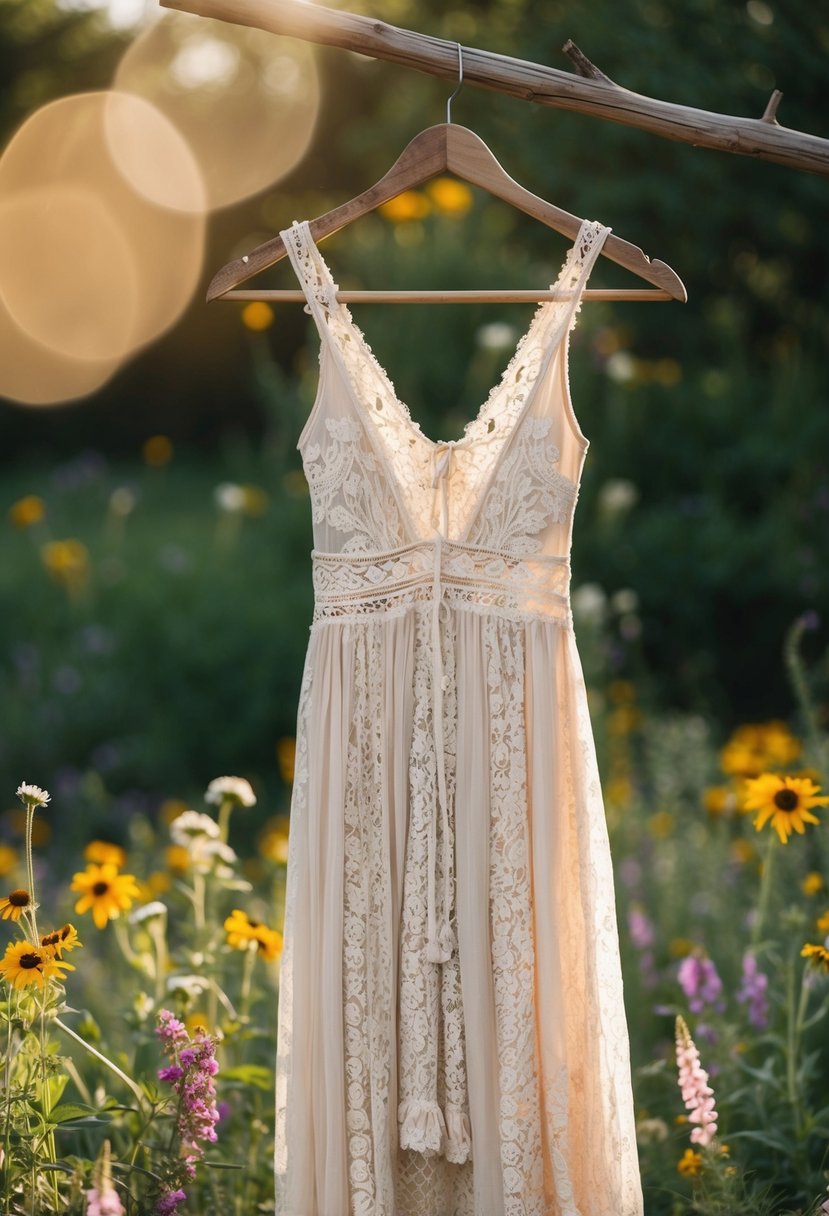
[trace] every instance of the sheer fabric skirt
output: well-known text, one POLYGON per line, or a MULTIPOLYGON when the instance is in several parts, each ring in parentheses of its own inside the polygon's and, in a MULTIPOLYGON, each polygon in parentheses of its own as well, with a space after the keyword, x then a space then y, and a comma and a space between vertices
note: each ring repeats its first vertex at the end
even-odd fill
MULTIPOLYGON (((299 704, 277 1035, 275 1179, 277 1216, 641 1216, 642 1207, 610 856, 582 670, 570 625, 452 609, 441 613, 443 751, 436 754, 430 614, 426 605, 399 615, 320 621, 312 627, 299 704), (430 824, 435 816, 439 763, 447 786, 449 833, 437 826, 437 858, 450 864, 450 916, 458 948, 443 965, 425 961, 430 824)), ((436 881, 436 898, 443 909, 444 885, 436 881)))

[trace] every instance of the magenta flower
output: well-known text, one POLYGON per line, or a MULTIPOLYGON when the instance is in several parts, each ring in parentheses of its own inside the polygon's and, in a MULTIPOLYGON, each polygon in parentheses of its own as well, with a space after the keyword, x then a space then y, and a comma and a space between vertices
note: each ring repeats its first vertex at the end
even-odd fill
POLYGON ((154 1216, 171 1216, 179 1205, 187 1200, 186 1192, 180 1188, 174 1191, 168 1191, 161 1195, 156 1203, 154 1211, 154 1216))
POLYGON ((699 1053, 682 1016, 676 1016, 676 1054, 678 1070, 678 1082, 686 1108, 689 1112, 689 1121, 697 1125, 691 1132, 690 1141, 704 1147, 710 1144, 717 1131, 717 1112, 715 1108, 713 1091, 708 1084, 708 1073, 701 1067, 699 1053))
MULTIPOLYGON (((213 1078, 219 1070, 215 1056, 215 1041, 198 1026, 192 1040, 183 1025, 166 1010, 159 1012, 159 1023, 156 1032, 171 1063, 158 1071, 158 1078, 172 1085, 178 1097, 177 1129, 188 1165, 203 1155, 202 1142, 217 1140, 215 1125, 219 1119, 213 1078)), ((192 1177, 194 1170, 188 1169, 188 1176, 192 1177)))
POLYGON ((759 1030, 765 1029, 768 1024, 768 1005, 766 993, 768 985, 768 976, 759 971, 755 957, 748 951, 743 958, 742 986, 736 995, 737 1002, 748 1006, 748 1020, 753 1027, 759 1030))
POLYGON ((677 978, 688 1000, 691 1012, 700 1013, 708 1006, 721 1013, 725 1007, 721 997, 723 986, 714 963, 700 951, 696 951, 683 959, 679 966, 677 978))

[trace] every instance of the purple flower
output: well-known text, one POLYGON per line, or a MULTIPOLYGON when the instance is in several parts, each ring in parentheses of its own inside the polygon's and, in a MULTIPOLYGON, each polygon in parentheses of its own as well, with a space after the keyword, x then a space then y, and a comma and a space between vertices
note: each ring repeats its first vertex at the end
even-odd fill
POLYGON ((185 1190, 178 1189, 174 1191, 168 1191, 162 1194, 157 1201, 154 1211, 155 1216, 170 1216, 181 1203, 186 1201, 187 1197, 185 1190))
POLYGON ((628 928, 632 944, 638 950, 646 950, 653 946, 655 941, 655 930, 653 924, 640 904, 631 904, 627 913, 628 928))
POLYGON ((157 1075, 159 1080, 173 1083, 181 1079, 184 1074, 184 1070, 180 1067, 176 1065, 171 1065, 158 1071, 157 1075))
POLYGON ((721 999, 723 986, 714 963, 700 952, 696 951, 680 962, 677 978, 688 1000, 691 1012, 701 1013, 707 1005, 722 1013, 725 1004, 721 999))
POLYGON ((768 976, 759 970, 754 956, 749 951, 743 958, 742 986, 736 995, 737 1002, 748 1005, 748 1020, 753 1027, 759 1030, 765 1029, 768 1024, 768 1003, 766 993, 768 985, 768 976))
MULTIPOLYGON (((171 1064, 158 1072, 159 1079, 172 1083, 178 1097, 177 1131, 190 1166, 203 1155, 202 1141, 213 1142, 217 1140, 215 1125, 219 1119, 214 1081, 218 1068, 215 1058, 215 1041, 199 1027, 192 1040, 183 1025, 166 1010, 159 1012, 159 1025, 156 1031, 171 1064)), ((188 1178, 193 1176, 188 1169, 188 1178)))

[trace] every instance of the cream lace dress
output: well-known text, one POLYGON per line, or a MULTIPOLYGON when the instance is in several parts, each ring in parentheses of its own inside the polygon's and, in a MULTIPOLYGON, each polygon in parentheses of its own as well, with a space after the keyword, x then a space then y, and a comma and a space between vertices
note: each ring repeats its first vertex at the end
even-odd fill
POLYGON ((315 606, 299 702, 277 1033, 275 1177, 278 1216, 640 1216, 642 1209, 611 863, 583 674, 574 638, 568 590, 572 519, 587 445, 573 414, 567 380, 568 338, 589 272, 609 229, 585 221, 557 281, 564 297, 541 304, 502 378, 458 441, 432 442, 412 419, 346 309, 305 222, 281 233, 321 334, 319 391, 298 443, 311 493, 315 606))

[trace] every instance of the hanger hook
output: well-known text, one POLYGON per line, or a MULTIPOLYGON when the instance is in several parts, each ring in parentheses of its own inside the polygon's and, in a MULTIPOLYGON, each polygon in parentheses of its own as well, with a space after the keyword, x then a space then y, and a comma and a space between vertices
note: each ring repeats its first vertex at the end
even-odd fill
POLYGON ((461 44, 457 42, 458 52, 459 80, 454 91, 447 100, 446 120, 447 124, 451 124, 451 103, 459 93, 463 85, 463 57, 461 44))

